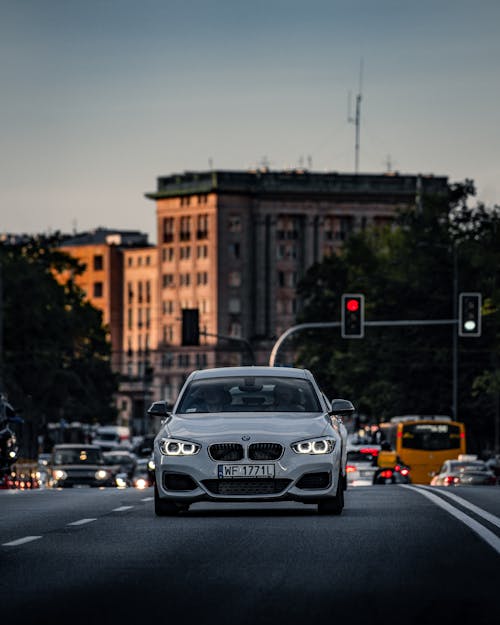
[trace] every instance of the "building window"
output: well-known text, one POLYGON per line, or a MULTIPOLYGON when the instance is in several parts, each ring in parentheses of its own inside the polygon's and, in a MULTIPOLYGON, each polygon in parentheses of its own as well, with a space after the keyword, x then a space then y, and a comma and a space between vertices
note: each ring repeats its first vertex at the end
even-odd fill
POLYGON ((180 205, 183 206, 189 206, 190 204, 190 196, 185 196, 180 198, 180 205))
POLYGON ((145 259, 146 261, 146 265, 149 266, 150 266, 151 262, 151 258, 148 254, 148 257, 147 255, 145 259))
POLYGON ((184 273, 186 274, 180 274, 180 286, 189 286, 191 283, 191 275, 188 273, 184 273))
POLYGON ((200 313, 206 314, 204 313, 209 313, 210 309, 210 303, 208 299, 202 299, 198 301, 198 306, 200 313))
POLYGON ((145 283, 146 293, 146 303, 150 303, 151 301, 151 283, 150 281, 146 281, 145 283))
POLYGON ((187 246, 184 246, 180 247, 180 259, 182 260, 189 259, 191 256, 191 247, 187 246))
POLYGON ((128 282, 127 285, 127 302, 129 305, 132 304, 133 300, 133 286, 131 282, 128 282))
POLYGON ((285 272, 281 271, 279 271, 278 274, 278 284, 280 287, 284 287, 285 285, 285 272))
POLYGON ((137 285, 138 287, 138 303, 143 303, 143 283, 139 281, 137 285))
POLYGON ((229 313, 237 314, 241 312, 241 300, 238 298, 229 298, 228 305, 228 309, 229 313))
POLYGON ((166 243, 172 242, 174 239, 174 233, 175 221, 173 217, 163 218, 163 242, 166 243))
POLYGON ((236 338, 240 338, 242 334, 241 331, 241 325, 240 323, 235 321, 230 323, 229 331, 229 335, 236 338))
POLYGON ((229 232, 241 232, 242 228, 241 217, 238 215, 230 215, 228 221, 228 228, 229 232))
POLYGON ((165 288, 170 287, 174 285, 174 275, 172 274, 163 274, 162 277, 162 287, 165 288))
POLYGON ((197 275, 197 284, 198 286, 203 285, 207 285, 208 283, 208 272, 198 272, 197 275))
POLYGON ((197 220, 197 239, 206 239, 208 236, 208 214, 201 214, 203 215, 198 215, 197 220))
POLYGON ((208 256, 208 245, 201 245, 197 246, 197 257, 198 259, 203 258, 207 258, 208 256))
POLYGON ((104 297, 103 296, 103 283, 101 282, 95 282, 93 285, 93 297, 98 298, 104 297))
POLYGON ((239 259, 240 257, 240 245, 237 241, 236 243, 230 243, 229 246, 229 253, 232 259, 239 259))
POLYGON ((230 287, 240 287, 241 285, 241 273, 238 271, 232 271, 234 272, 229 272, 228 277, 228 283, 230 287))
POLYGON ((93 260, 93 267, 95 271, 98 271, 103 270, 103 256, 101 255, 94 255, 93 260))
POLYGON ((173 326, 171 325, 164 325, 162 328, 162 339, 164 343, 171 343, 173 340, 174 333, 173 326))
POLYGON ((189 241, 191 237, 191 217, 187 216, 181 217, 180 230, 180 241, 189 241))
POLYGON ((133 312, 132 308, 128 308, 127 315, 127 326, 129 330, 132 330, 133 318, 133 312))
POLYGON ((128 257, 127 261, 128 267, 132 267, 133 265, 133 261, 132 257, 128 257))
POLYGON ((162 302, 162 313, 165 315, 170 315, 174 313, 174 301, 170 300, 167 300, 162 302))
POLYGON ((179 354, 178 357, 178 365, 180 368, 185 367, 189 367, 190 365, 190 355, 188 354, 179 354))
POLYGON ((162 248, 162 261, 165 262, 170 262, 174 260, 175 255, 175 251, 173 247, 162 248))

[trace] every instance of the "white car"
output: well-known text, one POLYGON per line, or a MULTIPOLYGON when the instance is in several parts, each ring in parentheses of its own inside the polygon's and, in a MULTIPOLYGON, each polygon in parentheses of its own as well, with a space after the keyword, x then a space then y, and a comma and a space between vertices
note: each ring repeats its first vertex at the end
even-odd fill
POLYGON ((163 416, 165 421, 154 442, 155 482, 155 511, 158 516, 174 515, 198 501, 218 501, 225 502, 290 500, 317 505, 320 513, 340 515, 344 506, 345 468, 345 454, 343 438, 336 415, 352 414, 354 407, 346 400, 335 400, 329 406, 310 371, 301 369, 273 367, 236 367, 195 371, 188 377, 170 414, 166 402, 155 402, 148 411, 150 415, 163 416))

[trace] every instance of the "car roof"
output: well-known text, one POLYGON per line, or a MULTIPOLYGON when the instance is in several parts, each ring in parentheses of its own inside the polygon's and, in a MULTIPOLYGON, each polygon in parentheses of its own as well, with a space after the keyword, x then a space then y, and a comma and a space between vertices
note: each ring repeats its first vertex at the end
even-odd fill
POLYGON ((289 377, 294 377, 309 378, 313 376, 308 370, 304 369, 285 367, 253 366, 244 366, 240 367, 224 367, 200 370, 195 371, 190 375, 191 380, 196 379, 204 379, 224 377, 238 377, 246 375, 250 376, 289 377))

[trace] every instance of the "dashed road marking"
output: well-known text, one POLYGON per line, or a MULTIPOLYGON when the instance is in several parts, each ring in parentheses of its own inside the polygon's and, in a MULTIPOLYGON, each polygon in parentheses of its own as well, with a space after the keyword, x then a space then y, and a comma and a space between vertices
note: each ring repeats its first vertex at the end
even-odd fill
POLYGON ((16 546, 24 544, 42 538, 42 536, 27 536, 7 543, 5 543, 1 546, 16 546))
POLYGON ((86 524, 98 520, 95 518, 86 518, 73 522, 69 523, 66 525, 73 526, 77 526, 86 524))
POLYGON ((142 498, 141 501, 145 502, 152 501, 153 499, 153 497, 145 497, 147 498, 142 498))
POLYGON ((116 508, 111 511, 115 512, 120 512, 128 510, 134 507, 135 506, 123 506, 116 508))

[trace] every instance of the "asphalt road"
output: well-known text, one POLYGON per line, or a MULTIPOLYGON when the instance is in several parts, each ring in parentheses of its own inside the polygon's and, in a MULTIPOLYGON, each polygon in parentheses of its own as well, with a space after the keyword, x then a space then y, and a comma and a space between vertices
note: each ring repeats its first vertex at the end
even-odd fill
POLYGON ((477 624, 498 622, 500 611, 500 488, 487 487, 415 489, 396 486, 350 488, 346 495, 346 507, 341 517, 318 516, 315 507, 292 503, 256 504, 195 504, 188 513, 172 518, 156 518, 153 512, 152 490, 90 490, 0 491, 0 622, 4 625, 88 624, 107 625, 138 623, 191 623, 228 625, 298 623, 395 624, 477 624))

